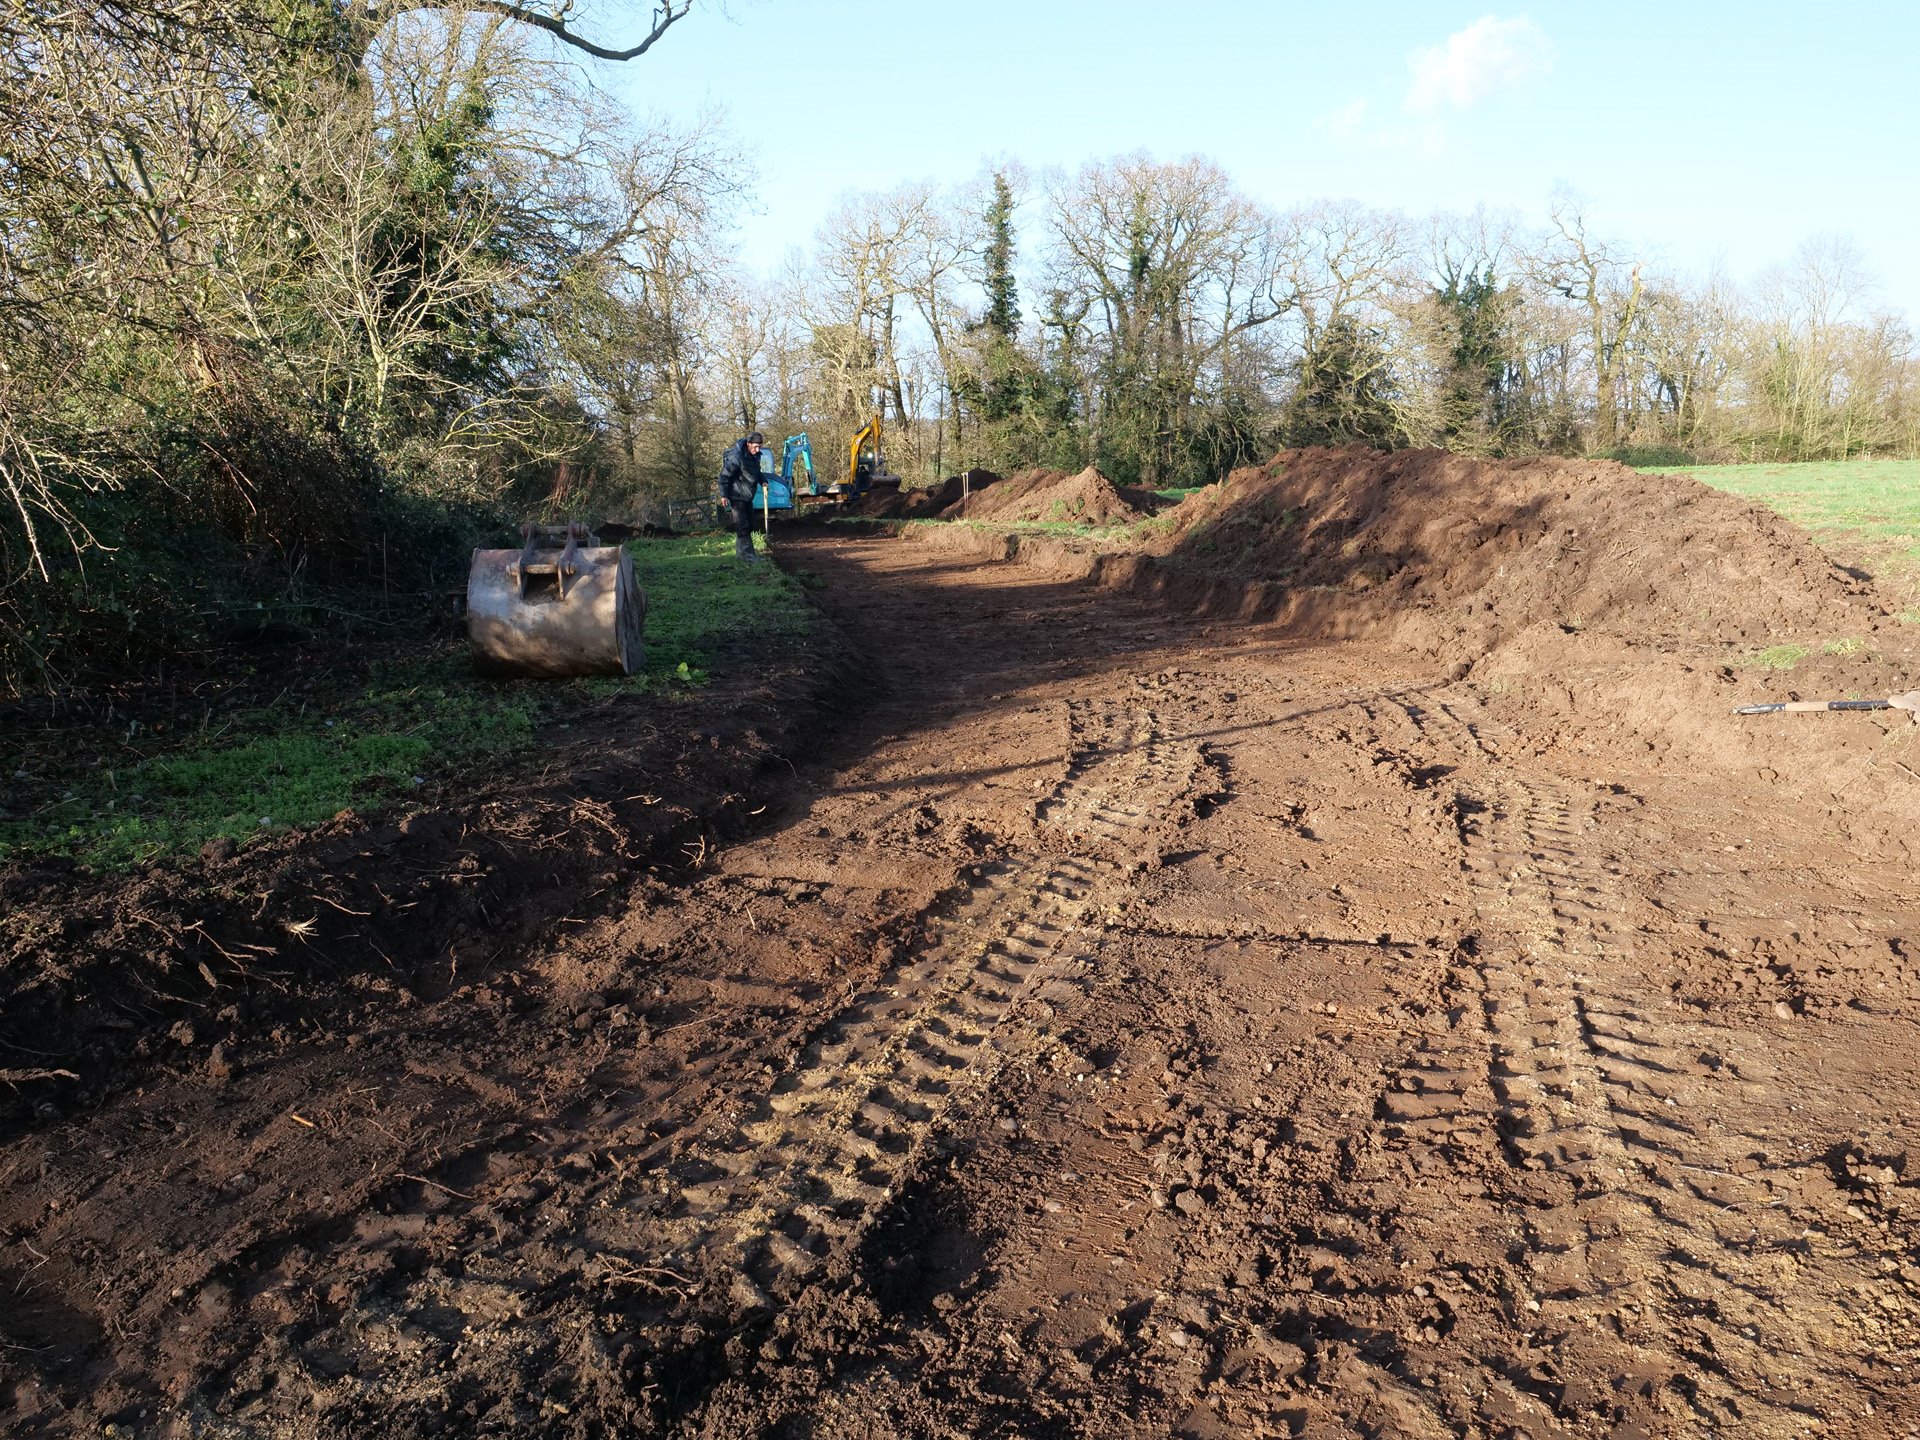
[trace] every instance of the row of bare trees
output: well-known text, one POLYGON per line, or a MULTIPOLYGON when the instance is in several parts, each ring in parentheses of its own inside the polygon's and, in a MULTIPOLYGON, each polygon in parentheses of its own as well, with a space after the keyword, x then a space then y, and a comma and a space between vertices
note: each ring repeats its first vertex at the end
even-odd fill
POLYGON ((942 193, 924 184, 849 198, 819 231, 812 252, 754 300, 754 323, 712 337, 725 377, 723 408, 736 421, 843 431, 877 408, 896 419, 895 465, 928 474, 971 464, 1099 463, 1117 478, 1156 484, 1198 483, 1281 443, 1439 444, 1487 454, 1578 453, 1793 459, 1920 452, 1920 357, 1903 318, 1874 308, 1865 264, 1845 240, 1818 238, 1749 287, 1677 274, 1623 240, 1597 233, 1577 200, 1562 199, 1540 226, 1478 214, 1417 219, 1343 202, 1278 212, 1254 202, 1211 162, 1125 156, 1035 183, 1004 173, 942 193))

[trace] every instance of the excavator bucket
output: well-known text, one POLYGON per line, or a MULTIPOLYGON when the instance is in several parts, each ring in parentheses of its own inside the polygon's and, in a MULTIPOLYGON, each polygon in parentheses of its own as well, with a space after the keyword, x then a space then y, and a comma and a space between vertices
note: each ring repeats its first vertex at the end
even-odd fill
POLYGON ((538 676, 636 673, 644 663, 645 596, 635 578, 631 557, 622 546, 598 546, 585 527, 576 523, 563 527, 526 526, 523 549, 476 549, 473 554, 467 594, 468 634, 478 665, 496 673, 538 676))

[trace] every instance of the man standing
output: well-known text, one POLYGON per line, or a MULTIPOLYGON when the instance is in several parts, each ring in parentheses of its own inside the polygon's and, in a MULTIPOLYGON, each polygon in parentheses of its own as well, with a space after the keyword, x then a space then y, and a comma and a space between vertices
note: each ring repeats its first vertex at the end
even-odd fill
POLYGON ((760 455, 764 442, 762 432, 754 431, 731 446, 725 454, 718 483, 721 497, 729 508, 736 544, 736 558, 751 562, 761 562, 765 557, 756 552, 752 537, 754 499, 762 480, 760 455))

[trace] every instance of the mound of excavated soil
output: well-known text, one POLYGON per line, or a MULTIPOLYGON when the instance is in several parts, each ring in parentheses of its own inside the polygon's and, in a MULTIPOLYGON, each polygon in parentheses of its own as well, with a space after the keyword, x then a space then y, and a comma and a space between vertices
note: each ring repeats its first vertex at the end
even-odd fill
POLYGON ((1541 622, 1639 637, 1743 645, 1825 630, 1844 635, 1884 616, 1871 591, 1828 559, 1805 535, 1765 508, 1682 477, 1645 475, 1609 461, 1475 459, 1433 450, 1382 452, 1348 446, 1283 452, 1266 465, 1238 470, 1216 489, 1192 496, 1176 511, 1170 558, 1305 589, 1336 592, 1343 612, 1428 620, 1431 629, 1489 644, 1541 622))
POLYGON ((954 475, 936 487, 906 488, 896 491, 876 490, 846 502, 841 507, 841 514, 871 518, 925 518, 937 515, 960 500, 967 489, 976 492, 1001 480, 999 475, 989 470, 973 469, 965 477, 954 475))
POLYGON ((1096 467, 1090 466, 1076 474, 1056 470, 1036 469, 1018 472, 984 492, 976 491, 970 498, 955 503, 940 512, 944 517, 1005 522, 1057 521, 1102 524, 1138 519, 1151 510, 1138 495, 1131 498, 1113 485, 1096 467))
POLYGON ((1171 571, 1217 591, 1222 579, 1255 581, 1265 606, 1299 635, 1385 638, 1470 676, 1494 696, 1512 696, 1508 720, 1540 752, 1559 747, 1585 758, 1603 734, 1634 733, 1650 755, 1691 770, 1758 778, 1831 801, 1834 830, 1874 844, 1912 834, 1915 802, 1908 788, 1862 785, 1913 732, 1898 713, 1853 723, 1800 725, 1730 715, 1734 705, 1768 700, 1893 695, 1920 685, 1920 658, 1877 594, 1772 511, 1683 477, 1644 475, 1608 461, 1481 460, 1434 451, 1379 452, 1358 448, 1288 451, 1182 503, 1157 550, 1171 571))
POLYGON ((902 489, 897 491, 887 490, 874 491, 841 502, 835 513, 845 516, 857 516, 869 518, 899 518, 910 508, 925 491, 902 489))

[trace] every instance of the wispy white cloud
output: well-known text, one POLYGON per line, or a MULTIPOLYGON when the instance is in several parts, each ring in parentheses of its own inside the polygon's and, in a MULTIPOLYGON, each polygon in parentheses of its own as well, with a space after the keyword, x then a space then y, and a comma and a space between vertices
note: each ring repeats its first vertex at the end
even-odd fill
POLYGON ((1431 118, 1411 118, 1390 109, 1381 112, 1367 97, 1360 97, 1315 116, 1314 128, 1348 150, 1425 155, 1438 154, 1442 143, 1441 126, 1431 118))
POLYGON ((1528 16, 1507 19, 1485 16, 1434 46, 1415 49, 1408 61, 1412 76, 1403 107, 1411 114, 1430 115, 1449 110, 1466 110, 1495 93, 1517 88, 1548 73, 1553 63, 1554 48, 1550 39, 1528 16))
POLYGON ((1348 139, 1360 135, 1368 124, 1369 101, 1362 96, 1316 117, 1315 126, 1339 138, 1348 139))
POLYGON ((1417 48, 1406 59, 1412 79, 1399 108, 1375 103, 1375 97, 1360 96, 1315 117, 1315 128, 1343 147, 1434 159, 1446 152, 1451 118, 1497 95, 1518 90, 1551 71, 1555 51, 1550 38, 1525 15, 1509 19, 1487 16, 1447 37, 1437 45, 1417 48))

